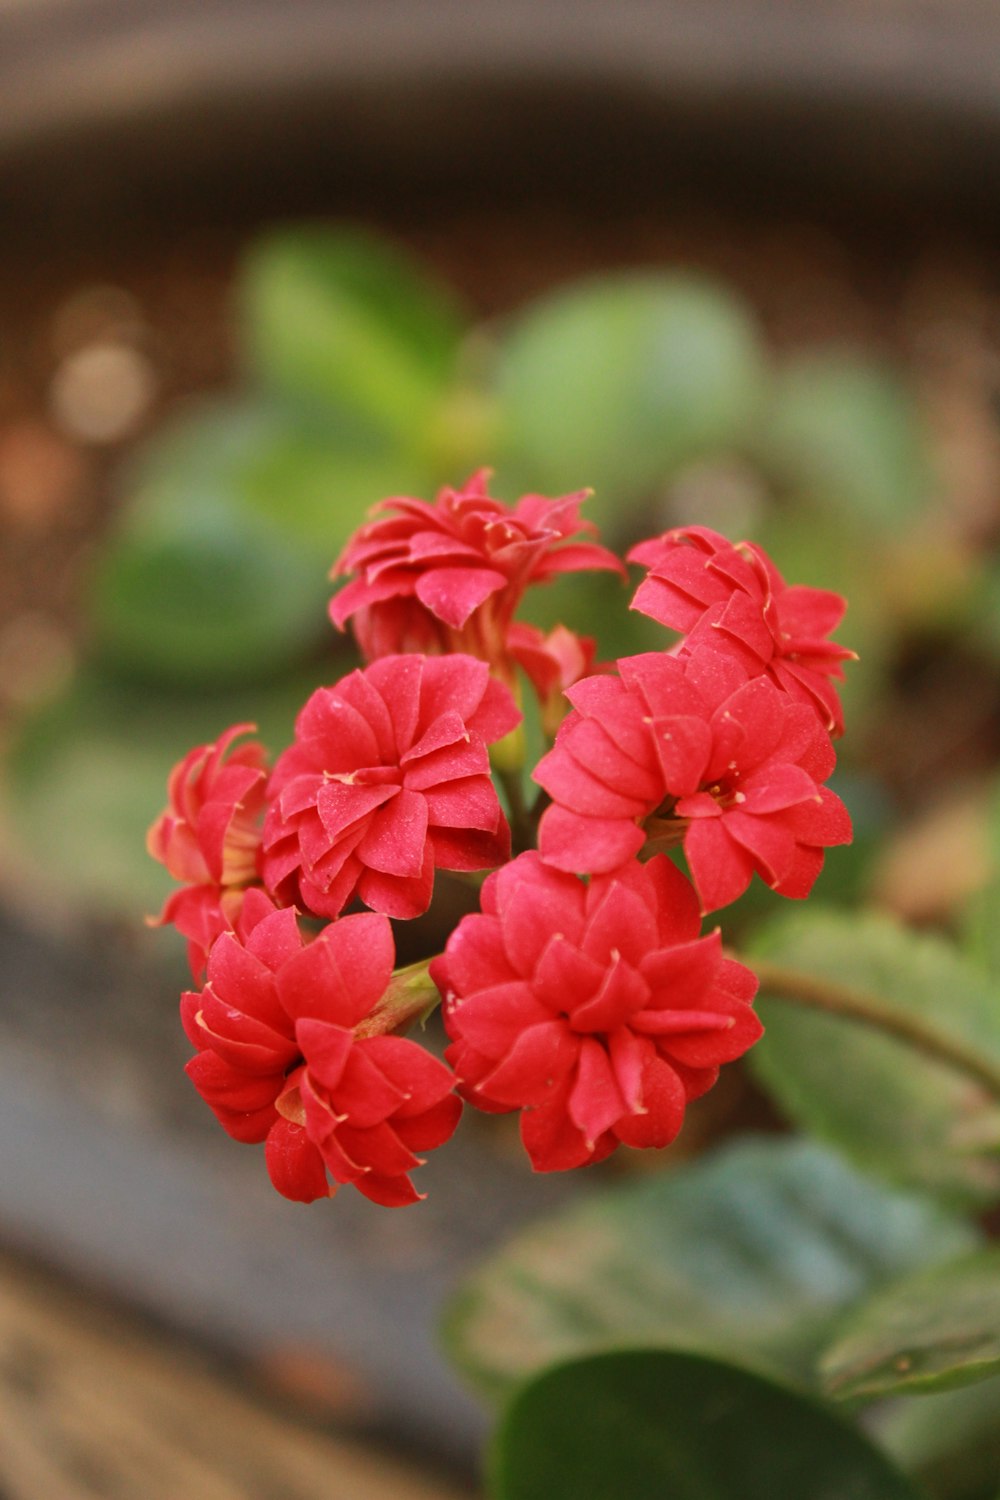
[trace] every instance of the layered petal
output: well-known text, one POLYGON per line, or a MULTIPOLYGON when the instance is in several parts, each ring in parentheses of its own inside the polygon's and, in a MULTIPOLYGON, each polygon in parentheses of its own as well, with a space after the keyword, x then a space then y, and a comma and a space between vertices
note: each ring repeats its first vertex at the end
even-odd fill
POLYGON ((456 653, 448 657, 388 656, 313 694, 297 720, 295 743, 278 758, 269 788, 271 807, 264 827, 262 867, 267 884, 282 901, 319 916, 336 917, 355 896, 378 912, 403 919, 419 916, 430 904, 435 869, 476 870, 500 863, 509 853, 509 830, 489 774, 488 745, 508 733, 521 718, 509 691, 491 678, 485 662, 456 653))
POLYGON ((366 1032, 393 979, 394 947, 388 917, 370 912, 350 915, 328 925, 313 942, 303 943, 293 911, 276 908, 261 891, 250 892, 236 930, 224 932, 211 948, 206 986, 181 998, 182 1022, 197 1054, 186 1066, 191 1081, 229 1134, 241 1142, 266 1142, 266 1165, 274 1187, 287 1198, 305 1202, 334 1195, 337 1185, 352 1184, 374 1201, 392 1206, 419 1201, 408 1173, 421 1163, 416 1152, 440 1146, 454 1130, 461 1108, 449 1067, 406 1038, 366 1032))
POLYGON ((266 760, 263 748, 256 740, 234 745, 239 738, 254 731, 253 724, 232 725, 217 741, 196 747, 172 770, 168 782, 168 805, 147 832, 147 849, 185 888, 168 898, 155 924, 174 923, 189 940, 188 956, 194 978, 200 978, 213 939, 235 921, 245 889, 259 880, 261 826, 266 806, 266 760))
POLYGON ((847 602, 830 591, 786 584, 774 563, 760 547, 747 542, 732 543, 707 527, 675 529, 633 548, 628 559, 649 569, 632 600, 632 608, 683 634, 682 653, 708 643, 725 648, 740 659, 752 674, 765 673, 785 691, 810 706, 830 733, 842 734, 844 721, 835 683, 843 678, 843 664, 855 654, 829 639, 843 617, 847 602))
POLYGON ((409 649, 430 653, 460 650, 482 657, 506 676, 518 642, 508 643, 508 631, 525 589, 569 570, 610 569, 625 575, 620 560, 594 541, 572 541, 581 531, 593 533, 594 527, 581 521, 579 512, 586 492, 554 498, 526 494, 511 508, 488 494, 489 471, 477 471, 460 489, 444 488, 432 504, 408 497, 391 497, 375 507, 368 522, 350 539, 334 566, 333 576, 350 578, 330 603, 331 619, 342 630, 350 621, 367 660, 409 649))
POLYGON ((522 1138, 536 1171, 564 1170, 599 1160, 620 1144, 664 1146, 677 1134, 688 1101, 710 1085, 722 1064, 742 1055, 761 1033, 751 1006, 757 983, 750 971, 723 956, 718 932, 700 940, 697 898, 683 875, 661 855, 644 865, 633 860, 584 884, 576 876, 543 866, 536 853, 523 854, 486 882, 482 912, 463 919, 432 971, 445 997, 444 1015, 450 1043, 445 1055, 455 1070, 461 1094, 478 1107, 494 1113, 522 1109, 522 1138))
POLYGON ((653 848, 683 843, 703 910, 711 911, 739 897, 755 873, 776 891, 793 897, 807 894, 822 863, 822 850, 850 839, 850 821, 840 801, 821 783, 834 769, 835 757, 829 735, 813 711, 763 675, 748 678, 745 666, 721 653, 715 645, 676 658, 648 652, 618 661, 619 676, 585 679, 572 690, 573 709, 565 719, 553 748, 540 761, 534 777, 553 800, 539 824, 539 849, 545 861, 566 873, 609 873, 653 840, 653 848))

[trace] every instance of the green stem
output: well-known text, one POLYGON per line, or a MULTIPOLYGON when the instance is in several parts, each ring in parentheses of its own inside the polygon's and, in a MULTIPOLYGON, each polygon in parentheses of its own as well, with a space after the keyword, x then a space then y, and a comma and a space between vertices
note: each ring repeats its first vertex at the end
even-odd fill
POLYGON ((522 777, 520 772, 499 768, 496 773, 503 787, 509 810, 513 852, 515 855, 534 847, 537 824, 525 801, 522 777))
POLYGON ((544 788, 539 788, 531 804, 529 812, 533 827, 536 831, 542 815, 550 803, 551 798, 544 788))
POLYGON ((355 1028, 355 1035, 360 1039, 389 1034, 401 1034, 417 1020, 425 1021, 440 1004, 441 997, 428 972, 431 959, 420 961, 394 971, 388 988, 370 1015, 355 1028))
POLYGON ((988 1061, 978 1051, 941 1031, 917 1014, 896 1010, 871 993, 753 957, 749 963, 760 979, 761 992, 772 998, 860 1022, 909 1044, 933 1061, 945 1064, 968 1075, 1000 1102, 1000 1065, 988 1061))

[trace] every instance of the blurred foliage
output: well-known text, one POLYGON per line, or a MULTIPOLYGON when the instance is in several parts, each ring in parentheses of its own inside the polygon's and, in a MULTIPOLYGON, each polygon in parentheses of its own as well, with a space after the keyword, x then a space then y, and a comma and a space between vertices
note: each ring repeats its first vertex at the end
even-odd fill
POLYGON ((818 1390, 815 1360, 854 1301, 912 1270, 971 1247, 979 1239, 972 1226, 927 1200, 887 1190, 860 1175, 832 1153, 806 1140, 760 1138, 734 1143, 675 1171, 598 1195, 522 1232, 468 1279, 448 1311, 445 1327, 449 1353, 481 1391, 496 1400, 550 1362, 626 1343, 679 1347, 737 1358, 765 1372, 818 1390))
MULTIPOLYGON (((967 1075, 921 1053, 911 1042, 859 1024, 770 998, 765 977, 758 1006, 769 1044, 750 1053, 750 1065, 790 1117, 849 1155, 858 1165, 907 1186, 924 1188, 953 1203, 985 1206, 1000 1199, 1000 1108, 985 1089, 972 1086, 967 1075)), ((888 1011, 925 1021, 939 1034, 1000 1067, 1000 1013, 995 986, 951 943, 932 935, 916 933, 880 915, 825 911, 812 905, 780 915, 752 942, 748 960, 765 959, 793 971, 825 978, 872 996, 888 1011)))
MULTIPOLYGON (((307 228, 266 234, 249 249, 235 290, 243 379, 237 392, 192 404, 122 471, 120 523, 93 573, 91 656, 66 694, 25 724, 11 757, 12 813, 52 896, 132 918, 159 907, 166 879, 143 853, 143 832, 162 803, 167 769, 188 747, 246 719, 279 751, 306 692, 350 663, 348 647, 323 619, 330 565, 372 504, 393 493, 428 496, 485 464, 496 467, 498 495, 595 488, 586 512, 616 549, 670 526, 699 523, 761 541, 790 580, 847 593, 851 607, 842 637, 861 657, 845 688, 849 732, 836 785, 855 817, 855 845, 829 858, 817 892, 843 909, 865 898, 877 846, 953 770, 970 738, 987 746, 1000 705, 1000 561, 942 500, 931 444, 913 393, 900 372, 843 348, 776 356, 747 305, 727 288, 679 271, 622 272, 559 288, 485 329, 405 254, 360 231, 307 228)), ((595 1196, 519 1237, 469 1281, 449 1312, 448 1342, 479 1386, 510 1401, 493 1458, 493 1495, 509 1500, 542 1496, 900 1500, 916 1492, 849 1420, 859 1403, 877 1443, 940 1500, 995 1500, 1000 1474, 994 1252, 983 1253, 972 1213, 1000 1196, 1000 1117, 980 1089, 906 1043, 763 996, 768 1042, 750 1056, 758 1080, 789 1119, 827 1143, 753 1141, 658 1179, 595 1196), (813 1403, 823 1375, 848 1417, 813 1403), (911 1402, 899 1392, 976 1382, 911 1402)), ((859 987, 1000 1064, 1000 797, 988 822, 991 872, 952 919, 956 937, 924 937, 846 909, 776 914, 781 900, 755 882, 726 929, 769 959, 859 987)), ((589 573, 535 592, 529 618, 597 635, 606 658, 666 644, 661 628, 626 608, 628 594, 614 578, 589 573)))
POLYGON ((512 321, 496 353, 496 379, 502 414, 503 456, 522 482, 532 488, 557 491, 592 487, 596 492, 589 514, 605 528, 620 511, 622 502, 639 502, 686 462, 746 440, 758 414, 767 362, 750 312, 724 290, 685 274, 626 274, 608 275, 544 298, 512 321))
MULTIPOLYGON (((571 1429, 561 1401, 587 1399, 574 1383, 601 1358, 618 1359, 623 1385, 603 1396, 614 1416, 575 1415, 611 1440, 603 1421, 621 1421, 620 1438, 639 1465, 682 1445, 681 1469, 623 1470, 622 1490, 607 1473, 607 1494, 742 1498, 750 1492, 727 1466, 743 1449, 744 1435, 718 1431, 711 1414, 725 1404, 721 1389, 703 1389, 690 1411, 678 1393, 653 1408, 623 1395, 639 1345, 676 1360, 689 1351, 737 1362, 715 1367, 723 1384, 750 1371, 835 1400, 935 1500, 993 1500, 1000 1469, 1000 1349, 997 1339, 1000 1268, 996 1247, 973 1249, 980 1232, 968 1211, 1000 1201, 1000 1112, 974 1079, 860 1020, 829 1016, 767 997, 767 975, 759 1007, 767 1034, 748 1060, 789 1117, 853 1159, 854 1166, 805 1140, 744 1140, 637 1186, 604 1190, 519 1234, 467 1280, 451 1304, 444 1332, 452 1357, 482 1392, 509 1403, 497 1438, 494 1495, 532 1495, 532 1474, 549 1473, 550 1453, 571 1429), (863 1171, 909 1189, 878 1187, 863 1171), (901 1396, 918 1396, 919 1414, 901 1396)), ((850 985, 1000 1067, 1000 1009, 995 984, 956 944, 907 931, 883 918, 804 909, 768 925, 755 951, 788 969, 850 985)), ((819 1494, 866 1494, 869 1478, 844 1491, 836 1467, 851 1445, 831 1436, 773 1496, 800 1496, 815 1481, 819 1494)), ((799 1430, 773 1428, 768 1439, 781 1461, 794 1462, 799 1430)), ((875 1466, 872 1496, 907 1493, 895 1471, 875 1466)))
MULTIPOLYGON (((930 618, 958 628, 953 601, 977 587, 988 597, 997 574, 971 553, 944 545, 931 457, 913 397, 895 370, 838 349, 776 359, 745 302, 726 287, 685 271, 618 272, 557 289, 489 328, 478 327, 456 298, 404 253, 362 230, 307 227, 266 233, 248 248, 234 291, 244 384, 232 395, 195 402, 140 450, 122 473, 120 523, 93 573, 93 649, 85 671, 155 716, 155 701, 274 683, 335 647, 323 614, 330 564, 372 504, 393 492, 428 496, 486 463, 496 466, 498 494, 595 488, 586 511, 617 548, 668 525, 698 522, 754 535, 771 551, 788 577, 849 593, 852 605, 843 636, 862 656, 847 685, 846 791, 862 835, 827 890, 839 900, 864 891, 871 848, 907 795, 905 784, 885 785, 860 765, 867 736, 878 735, 888 676, 910 628, 930 618)), ((528 617, 591 631, 596 618, 607 656, 654 648, 665 638, 657 626, 625 608, 627 593, 607 575, 585 575, 534 593, 528 617)), ((139 820, 121 811, 121 847, 108 853, 108 892, 120 875, 121 909, 134 915, 137 884, 144 884, 139 820)), ((97 811, 109 797, 94 796, 77 807, 82 840, 110 841, 97 811)), ((127 753, 104 736, 109 791, 127 753)), ((997 644, 983 623, 978 646, 988 658, 997 644)), ((163 789, 149 778, 147 809, 159 805, 163 789)), ((179 723, 169 747, 178 755, 187 744, 179 723)), ((90 774, 100 778, 100 755, 94 746, 90 774)))
POLYGON ((821 1370, 827 1392, 843 1400, 893 1394, 942 1390, 977 1382, 1000 1373, 1000 1249, 995 1246, 944 1265, 938 1265, 902 1281, 857 1307, 843 1325, 836 1342, 823 1356, 821 1370))

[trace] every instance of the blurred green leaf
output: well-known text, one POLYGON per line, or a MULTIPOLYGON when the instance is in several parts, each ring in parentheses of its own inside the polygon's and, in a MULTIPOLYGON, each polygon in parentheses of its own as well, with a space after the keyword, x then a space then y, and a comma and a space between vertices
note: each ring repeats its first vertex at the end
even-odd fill
POLYGON ((1000 556, 989 556, 981 575, 967 594, 970 604, 969 617, 967 623, 970 642, 993 659, 1000 657, 1000 556))
POLYGON ((264 386, 368 431, 419 444, 422 428, 451 382, 464 320, 450 296, 413 262, 382 239, 362 231, 304 227, 266 235, 253 245, 243 266, 239 292, 244 342, 253 372, 264 386))
POLYGON ((287 539, 304 544, 327 571, 351 534, 363 523, 370 508, 390 495, 430 495, 435 487, 430 475, 417 461, 402 454, 374 451, 344 442, 335 442, 314 427, 281 425, 262 441, 237 474, 238 496, 250 512, 268 520, 287 539))
POLYGON ((964 915, 964 931, 966 951, 996 981, 1000 982, 1000 781, 992 797, 987 819, 987 848, 991 872, 984 887, 970 900, 964 915))
POLYGON ((871 1399, 878 1396, 939 1390, 983 1380, 1000 1373, 1000 1248, 993 1247, 923 1271, 880 1290, 849 1317, 819 1363, 826 1394, 842 1399, 871 1399))
POLYGON ((262 740, 275 753, 291 738, 294 716, 312 685, 299 676, 240 694, 153 694, 91 671, 79 677, 65 695, 25 722, 11 747, 7 765, 7 814, 20 861, 45 890, 48 903, 91 915, 121 917, 133 923, 158 910, 174 883, 145 850, 145 832, 165 804, 168 771, 192 746, 215 739, 230 723, 257 722, 262 740))
POLYGON ((786 488, 830 510, 844 522, 850 518, 887 531, 911 519, 927 502, 932 486, 926 440, 915 403, 901 379, 890 370, 848 355, 816 354, 792 360, 782 367, 775 390, 772 412, 760 449, 766 461, 786 488))
POLYGON ((490 1464, 493 1500, 730 1500, 918 1500, 908 1481, 863 1436, 821 1405, 734 1366, 691 1354, 643 1350, 598 1355, 548 1370, 517 1393, 506 1412, 490 1464))
POLYGON ((762 1139, 730 1146, 708 1159, 577 1205, 518 1235, 465 1283, 447 1313, 445 1331, 450 1355, 481 1389, 494 1396, 554 1359, 628 1343, 680 1346, 738 1357, 800 1381, 812 1381, 816 1356, 844 1308, 877 1287, 918 1266, 969 1249, 978 1238, 971 1228, 922 1200, 885 1191, 812 1142, 762 1139))
POLYGON ((498 353, 497 386, 506 420, 510 461, 518 472, 531 474, 533 487, 556 490, 594 487, 597 495, 587 510, 601 523, 620 521, 621 499, 640 496, 688 459, 738 442, 751 424, 760 397, 764 362, 755 327, 746 307, 725 290, 691 276, 626 272, 585 282, 540 299, 515 320, 498 353))
MULTIPOLYGON (((234 405, 211 408, 172 429, 146 449, 130 485, 131 497, 93 579, 92 606, 99 645, 116 663, 157 683, 219 684, 265 674, 295 659, 331 630, 325 611, 330 589, 326 574, 343 537, 356 522, 357 512, 338 514, 336 495, 330 494, 329 546, 320 551, 315 533, 320 529, 313 500, 311 512, 301 504, 302 474, 286 462, 284 499, 294 524, 281 514, 277 495, 268 514, 255 496, 262 459, 294 443, 280 415, 262 407, 234 405)), ((270 481, 279 484, 282 466, 271 463, 270 481)))
POLYGON ((528 591, 517 617, 535 624, 547 631, 561 622, 581 635, 595 638, 600 660, 604 661, 645 651, 663 649, 666 631, 649 618, 627 608, 631 592, 617 575, 610 572, 593 571, 563 575, 542 587, 535 587, 528 591))
MULTIPOLYGON (((764 986, 757 1006, 767 1034, 749 1056, 751 1068, 793 1120, 845 1151, 861 1167, 907 1185, 928 1189, 958 1203, 990 1203, 1000 1195, 1000 1108, 983 1087, 948 1066, 933 1061, 907 1042, 890 1037, 867 1025, 769 999, 764 986)), ((1000 1063, 1000 1008, 994 986, 951 945, 935 937, 915 934, 883 917, 813 910, 789 914, 763 930, 748 956, 752 966, 755 954, 781 965, 867 992, 889 1007, 921 1016, 936 1029, 1000 1063)))
POLYGON ((994 1494, 1000 1472, 1000 1377, 993 1380, 922 1396, 918 1401, 904 1396, 885 1403, 881 1410, 871 1409, 865 1414, 880 1445, 898 1465, 914 1476, 938 1500, 986 1500, 994 1494))

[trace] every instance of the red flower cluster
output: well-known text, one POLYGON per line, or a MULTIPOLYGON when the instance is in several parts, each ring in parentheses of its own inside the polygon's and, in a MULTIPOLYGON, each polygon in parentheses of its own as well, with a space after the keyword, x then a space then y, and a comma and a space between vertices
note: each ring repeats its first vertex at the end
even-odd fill
POLYGON ((721 1064, 741 1056, 763 1030, 750 1005, 758 984, 749 969, 723 957, 719 931, 701 939, 697 898, 685 877, 662 855, 643 865, 633 860, 586 884, 547 865, 529 851, 488 878, 482 893, 482 914, 465 917, 430 971, 445 996, 445 1024, 453 1042, 446 1052, 466 1099, 489 1112, 522 1108, 521 1137, 537 1171, 561 1170, 600 1161, 620 1144, 660 1148, 672 1142, 682 1124, 686 1104, 713 1086, 721 1064))
POLYGON ((720 932, 699 936, 699 913, 735 901, 756 874, 784 896, 805 897, 829 847, 850 839, 848 813, 825 784, 835 765, 830 731, 841 728, 835 683, 850 652, 828 640, 844 609, 838 596, 786 585, 761 549, 698 528, 668 533, 631 554, 650 568, 633 605, 684 635, 674 647, 595 667, 595 643, 559 625, 548 634, 513 618, 526 589, 567 570, 623 567, 596 541, 579 541, 581 496, 524 496, 510 509, 488 495, 485 472, 431 503, 392 498, 347 546, 334 572, 354 575, 330 606, 338 626, 350 620, 369 664, 312 693, 270 775, 257 742, 233 746, 245 725, 192 752, 171 775, 168 807, 150 832, 149 849, 183 885, 160 915, 187 934, 197 988, 182 998, 183 1023, 196 1052, 187 1072, 226 1130, 239 1141, 264 1142, 271 1181, 287 1197, 310 1202, 350 1183, 379 1204, 402 1205, 418 1198, 410 1178, 420 1156, 452 1135, 464 1098, 489 1113, 522 1110, 522 1137, 536 1170, 561 1170, 597 1161, 621 1145, 665 1147, 681 1127, 686 1107, 759 1038, 752 973, 722 953, 720 932), (478 913, 463 918, 438 957, 396 974, 390 919, 418 918, 432 904, 436 870, 488 871, 478 913), (519 785, 518 671, 535 691, 549 748, 533 773, 543 792, 530 808, 519 785), (445 1064, 400 1034, 441 992, 449 1041, 445 1064), (518 849, 491 779, 490 745, 502 772, 518 849), (694 885, 659 850, 682 845, 694 885), (303 942, 298 915, 323 925, 303 942), (371 911, 343 916, 358 901, 371 911))
POLYGON ((363 1028, 390 985, 395 951, 388 918, 373 914, 354 915, 328 925, 314 941, 303 946, 292 908, 276 909, 262 891, 248 892, 236 930, 222 934, 211 950, 206 987, 181 998, 182 1021, 197 1054, 186 1067, 190 1078, 228 1133, 241 1142, 266 1142, 266 1161, 273 1185, 286 1197, 306 1202, 333 1195, 338 1185, 351 1184, 376 1203, 397 1207, 419 1199, 408 1174, 421 1163, 415 1152, 437 1147, 452 1135, 461 1111, 449 1069, 416 1044, 400 1036, 366 1035, 363 1028))

